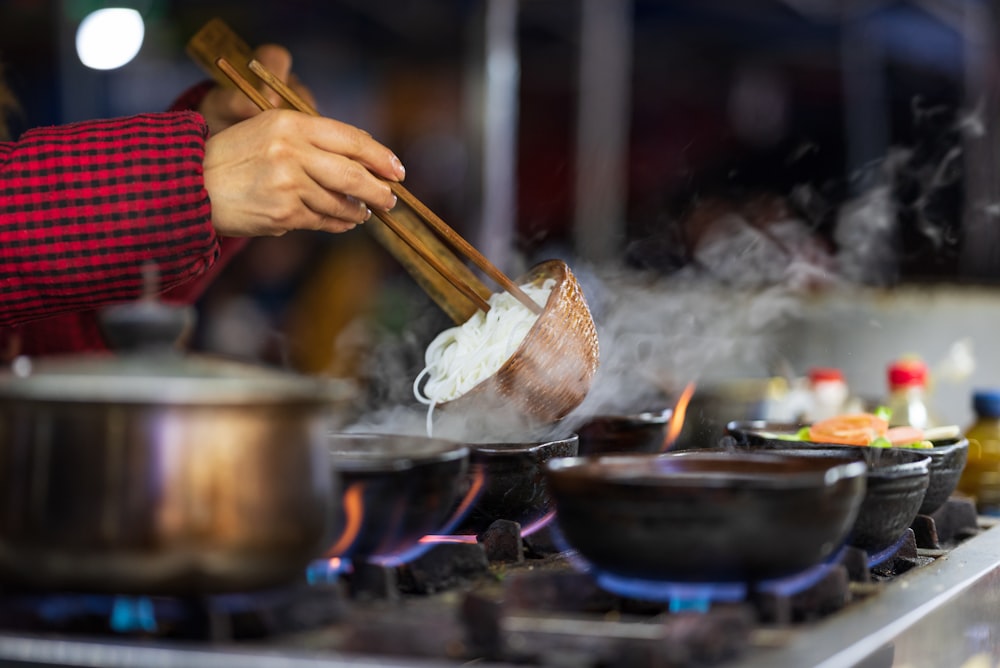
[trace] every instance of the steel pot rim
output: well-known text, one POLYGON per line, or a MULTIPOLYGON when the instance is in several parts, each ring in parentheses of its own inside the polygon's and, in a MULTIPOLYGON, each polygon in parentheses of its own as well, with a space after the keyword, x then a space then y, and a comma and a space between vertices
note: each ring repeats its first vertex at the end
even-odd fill
POLYGON ((336 470, 354 473, 369 473, 403 471, 427 464, 451 461, 467 458, 470 453, 468 446, 445 439, 398 434, 388 434, 372 432, 333 432, 328 435, 327 443, 332 465, 336 470), (350 450, 336 450, 333 445, 338 441, 350 441, 367 442, 373 445, 370 449, 355 448, 350 450), (378 448, 387 444, 398 444, 408 440, 417 446, 404 452, 383 450, 378 448))
POLYGON ((108 403, 168 405, 232 405, 289 404, 324 405, 348 400, 357 394, 355 386, 350 380, 312 377, 287 371, 198 355, 113 356, 96 354, 92 355, 56 356, 38 359, 18 358, 9 370, 0 371, 0 398, 15 401, 102 404, 108 403))
POLYGON ((484 456, 499 456, 515 454, 529 454, 554 448, 561 444, 579 442, 579 437, 575 432, 566 436, 541 440, 515 441, 517 440, 506 441, 472 442, 467 443, 473 454, 478 454, 484 456))

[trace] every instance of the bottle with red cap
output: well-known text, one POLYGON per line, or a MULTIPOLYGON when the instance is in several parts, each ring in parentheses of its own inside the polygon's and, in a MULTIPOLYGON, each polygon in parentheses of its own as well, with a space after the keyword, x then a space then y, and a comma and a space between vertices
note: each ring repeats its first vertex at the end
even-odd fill
POLYGON ((888 366, 887 376, 889 391, 887 406, 891 411, 890 426, 902 426, 907 425, 923 429, 939 425, 930 408, 928 393, 928 371, 925 363, 918 357, 902 357, 888 366))
POLYGON ((808 375, 811 399, 807 417, 809 422, 814 422, 834 417, 844 412, 849 398, 849 389, 842 371, 838 368, 832 367, 814 367, 809 370, 808 375))

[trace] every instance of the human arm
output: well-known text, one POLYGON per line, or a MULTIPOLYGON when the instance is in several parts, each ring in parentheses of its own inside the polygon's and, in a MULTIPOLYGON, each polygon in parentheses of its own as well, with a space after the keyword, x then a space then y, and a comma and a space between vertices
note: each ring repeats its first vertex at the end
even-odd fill
MULTIPOLYGON (((214 87, 201 83, 179 99, 173 108, 191 108, 232 121, 247 112, 255 118, 217 131, 206 147, 207 128, 202 116, 192 113, 147 115, 29 131, 18 141, 0 145, 0 188, 5 194, 0 207, 0 325, 21 325, 22 350, 32 353, 103 349, 94 314, 104 304, 134 299, 143 293, 142 266, 156 264, 165 300, 190 304, 225 261, 252 234, 280 234, 293 228, 344 231, 367 217, 365 202, 388 209, 396 200, 372 171, 388 179, 401 179, 404 172, 395 156, 360 129, 286 110, 257 115, 257 109, 239 111, 239 93, 210 99, 214 87), (71 166, 77 180, 65 180, 59 171, 71 166), (80 139, 101 136, 79 152, 80 139), (127 247, 116 241, 129 238, 127 247), (94 171, 89 181, 82 175, 94 171)), ((274 72, 284 71, 265 50, 256 55, 274 72)))
POLYGON ((17 141, 0 145, 0 276, 0 324, 10 325, 64 312, 92 309, 104 304, 136 298, 143 293, 142 267, 150 262, 158 268, 161 289, 169 289, 202 274, 215 260, 219 252, 218 238, 212 225, 210 201, 202 183, 202 159, 206 129, 203 120, 192 112, 150 114, 29 130, 17 141))
MULTIPOLYGON (((311 229, 339 232, 347 231, 371 215, 369 208, 390 209, 396 202, 388 186, 372 174, 391 180, 401 180, 406 173, 397 157, 363 130, 328 118, 314 118, 288 110, 263 113, 237 88, 203 83, 183 94, 172 108, 194 108, 206 118, 210 131, 205 160, 205 181, 212 200, 214 225, 223 236, 278 236, 292 229, 311 229)), ((300 83, 292 70, 291 54, 284 48, 273 44, 256 48, 254 58, 314 108, 316 103, 310 90, 300 83)), ((276 108, 284 105, 280 95, 262 83, 258 89, 276 108)))

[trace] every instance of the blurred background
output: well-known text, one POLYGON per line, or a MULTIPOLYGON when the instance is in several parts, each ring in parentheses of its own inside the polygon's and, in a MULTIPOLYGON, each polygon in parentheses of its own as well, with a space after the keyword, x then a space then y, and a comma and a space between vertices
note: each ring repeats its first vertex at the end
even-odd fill
MULTIPOLYGON (((601 331, 608 372, 629 376, 641 364, 668 393, 684 382, 741 376, 802 375, 813 365, 838 366, 862 395, 884 393, 886 363, 909 352, 944 365, 936 398, 945 417, 966 421, 971 386, 1000 384, 1000 357, 993 352, 992 332, 1000 328, 998 192, 996 5, 984 0, 376 0, 285 0, 279 3, 214 0, 1 0, 0 60, 22 107, 12 129, 158 110, 206 76, 185 53, 185 43, 207 20, 220 16, 251 45, 275 41, 291 49, 297 74, 312 88, 322 113, 365 128, 400 155, 408 171, 407 188, 512 275, 549 256, 566 259, 582 281, 601 331), (111 69, 87 67, 76 45, 81 24, 92 12, 112 7, 132 9, 145 30, 133 59, 111 69)), ((370 235, 361 229, 335 237, 302 233, 254 241, 203 298, 197 347, 320 373, 412 379, 428 336, 450 324, 370 235)), ((374 401, 405 401, 407 388, 372 382, 374 401)), ((103 43, 126 42, 121 31, 103 43)))

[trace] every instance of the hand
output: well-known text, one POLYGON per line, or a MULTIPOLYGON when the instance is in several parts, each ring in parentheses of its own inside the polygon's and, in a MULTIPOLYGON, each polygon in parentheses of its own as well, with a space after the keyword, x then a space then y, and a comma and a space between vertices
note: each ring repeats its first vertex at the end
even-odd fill
MULTIPOLYGON (((236 123, 254 116, 259 113, 259 109, 240 90, 230 86, 215 86, 205 96, 200 105, 198 110, 205 118, 210 130, 210 134, 216 134, 236 123)), ((292 59, 290 53, 283 47, 271 44, 258 47, 254 52, 254 57, 273 74, 286 83, 297 93, 315 108, 315 101, 312 94, 291 71, 292 59)), ((266 96, 274 106, 279 107, 284 104, 280 96, 262 82, 255 78, 252 80, 259 83, 258 90, 266 96)))
POLYGON ((393 181, 402 181, 405 171, 397 156, 362 130, 335 120, 290 110, 276 109, 262 112, 207 139, 203 166, 205 186, 211 199, 213 224, 221 236, 279 236, 290 230, 303 229, 343 232, 366 220, 371 214, 369 207, 389 211, 397 201, 389 186, 374 174, 393 181))

